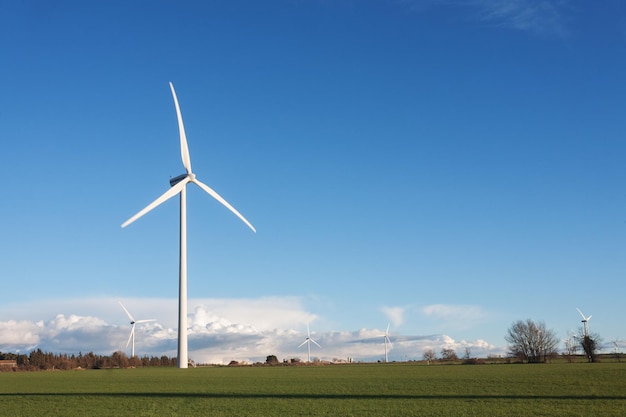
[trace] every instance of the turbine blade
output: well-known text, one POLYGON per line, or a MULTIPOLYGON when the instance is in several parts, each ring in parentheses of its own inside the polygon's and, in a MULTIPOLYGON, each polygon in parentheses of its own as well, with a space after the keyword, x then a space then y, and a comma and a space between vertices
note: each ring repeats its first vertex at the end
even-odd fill
POLYGON ((133 324, 131 328, 131 330, 127 343, 126 347, 128 347, 128 346, 130 343, 134 333, 135 328, 135 324, 133 324))
POLYGON ((589 321, 592 317, 592 315, 591 315, 585 320, 589 321))
POLYGON ((122 301, 118 301, 120 305, 126 313, 129 318, 132 322, 135 322, 134 318, 132 316, 129 312, 121 302, 122 301))
POLYGON ((197 185, 227 208, 244 222, 252 231, 256 233, 256 229, 252 226, 248 220, 243 217, 240 213, 225 200, 216 192, 205 184, 195 178, 191 181, 197 185))
POLYGON ((302 347, 304 345, 308 342, 308 339, 306 340, 298 346, 298 348, 302 347))
POLYGON ((181 156, 183 165, 188 173, 192 173, 190 158, 182 116, 177 98, 173 84, 171 82, 169 83, 174 101, 177 115, 180 137, 181 156))
POLYGON ((316 345, 320 348, 322 347, 315 341, 316 340, 311 339, 309 340, 316 345))
POLYGON ((162 203, 179 193, 186 184, 191 181, 189 177, 187 177, 169 189, 159 197, 143 209, 130 218, 121 225, 122 229, 127 226, 162 203))
POLYGON ((134 322, 136 323, 140 323, 153 322, 157 320, 155 319, 148 319, 144 320, 138 320, 134 322))
POLYGON ((390 323, 388 323, 387 329, 385 335, 387 336, 389 333, 390 323))
POLYGON ((581 311, 581 309, 580 311, 577 307, 576 309, 582 317, 584 319, 582 320, 587 320, 587 319, 581 311))

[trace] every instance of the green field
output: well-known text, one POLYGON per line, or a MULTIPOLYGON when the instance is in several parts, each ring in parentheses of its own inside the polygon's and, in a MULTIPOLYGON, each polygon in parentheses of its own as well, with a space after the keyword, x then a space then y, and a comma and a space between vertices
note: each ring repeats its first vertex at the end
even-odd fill
POLYGON ((321 416, 626 416, 626 363, 507 365, 426 365, 415 363, 369 364, 278 367, 214 367, 186 369, 158 368, 38 372, 0 372, 0 415, 6 416, 321 416))

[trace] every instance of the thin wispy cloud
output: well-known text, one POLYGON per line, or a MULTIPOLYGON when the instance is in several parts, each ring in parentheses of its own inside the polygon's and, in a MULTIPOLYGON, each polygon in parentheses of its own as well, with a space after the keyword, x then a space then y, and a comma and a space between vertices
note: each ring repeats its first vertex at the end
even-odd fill
POLYGON ((568 37, 570 32, 568 24, 573 12, 572 1, 564 0, 469 0, 465 1, 451 0, 408 0, 403 3, 407 3, 412 11, 423 12, 436 7, 456 8, 470 19, 497 27, 523 31, 543 36, 554 36, 562 38, 568 37))
POLYGON ((499 26, 526 31, 541 35, 555 35, 559 37, 564 37, 568 36, 567 22, 570 2, 561 0, 475 0, 475 5, 479 10, 479 16, 482 21, 492 23, 499 26))
POLYGON ((433 320, 443 322, 446 327, 453 329, 463 329, 470 328, 488 319, 489 314, 479 306, 471 305, 457 305, 433 304, 421 308, 421 313, 433 320))

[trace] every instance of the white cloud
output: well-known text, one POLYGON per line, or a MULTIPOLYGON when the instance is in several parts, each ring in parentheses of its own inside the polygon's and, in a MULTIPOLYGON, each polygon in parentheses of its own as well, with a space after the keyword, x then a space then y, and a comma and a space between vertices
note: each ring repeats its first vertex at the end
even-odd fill
POLYGON ((40 339, 39 334, 43 323, 36 323, 24 320, 22 321, 9 320, 9 321, 0 322, 0 350, 11 350, 22 346, 26 347, 30 345, 35 345, 39 343, 40 339))
POLYGON ((71 315, 67 318, 63 314, 59 314, 54 319, 50 321, 47 327, 49 328, 51 332, 61 332, 67 330, 89 329, 107 325, 105 321, 94 317, 83 317, 75 315, 71 315))
POLYGON ((233 323, 244 323, 260 331, 269 330, 277 328, 287 328, 302 327, 315 320, 316 315, 306 311, 301 297, 261 297, 260 298, 230 299, 193 299, 189 301, 190 305, 199 305, 233 323))
MULTIPOLYGON (((178 318, 178 300, 174 298, 148 298, 91 297, 87 298, 38 300, 36 309, 29 303, 7 304, 0 306, 0 316, 13 318, 17 320, 39 320, 43 317, 56 317, 59 313, 67 316, 98 317, 109 323, 128 324, 128 318, 117 301, 121 301, 135 319, 155 319, 165 327, 177 327, 178 318)), ((303 297, 284 297, 230 298, 224 299, 188 298, 189 311, 191 314, 196 307, 201 306, 207 311, 217 315, 232 323, 245 323, 259 330, 266 330, 274 328, 283 328, 306 327, 306 323, 314 321, 317 316, 306 310, 303 297)))
MULTIPOLYGON (((317 317, 302 306, 302 301, 296 297, 265 297, 256 299, 215 299, 189 300, 193 309, 188 316, 189 330, 189 357, 200 363, 228 363, 232 360, 251 363, 264 360, 269 355, 276 355, 279 359, 306 358, 306 346, 298 347, 306 338, 306 324, 317 317)), ((126 346, 130 330, 126 315, 113 298, 90 299, 91 310, 101 312, 103 316, 59 313, 48 314, 49 320, 11 320, 0 323, 0 351, 27 352, 37 347, 50 352, 110 354, 118 349, 130 353, 126 346)), ((177 356, 176 300, 150 299, 124 299, 124 304, 135 318, 154 318, 158 321, 138 324, 135 331, 135 351, 138 356, 177 356)), ((311 332, 311 336, 323 347, 311 346, 311 357, 328 360, 352 358, 357 361, 375 361, 384 358, 383 329, 362 329, 354 331, 311 332)), ((475 346, 482 351, 489 352, 497 348, 484 341, 457 342, 446 336, 411 336, 397 335, 391 331, 392 345, 389 349, 389 360, 421 359, 423 348, 430 347, 438 351, 443 347, 475 346)), ((428 306, 425 311, 434 316, 450 318, 467 315, 468 307, 438 306, 428 306)), ((385 310, 390 320, 402 321, 405 307, 390 307, 385 310)), ((65 311, 85 310, 84 299, 72 306, 73 299, 61 304, 65 311)), ((475 315, 481 310, 470 306, 469 311, 475 315)))
POLYGON ((386 316, 391 322, 395 326, 400 326, 404 321, 404 315, 408 307, 401 307, 397 306, 395 307, 384 307, 381 309, 386 316))

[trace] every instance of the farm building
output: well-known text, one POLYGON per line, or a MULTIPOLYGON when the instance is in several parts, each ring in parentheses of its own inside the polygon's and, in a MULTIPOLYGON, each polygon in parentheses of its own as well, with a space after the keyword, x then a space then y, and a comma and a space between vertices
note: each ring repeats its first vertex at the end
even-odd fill
POLYGON ((16 360, 0 360, 0 367, 17 367, 17 363, 16 360))

